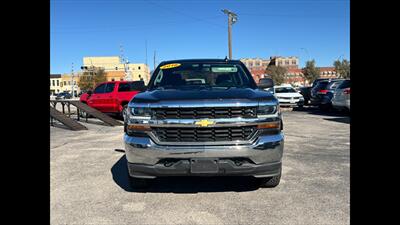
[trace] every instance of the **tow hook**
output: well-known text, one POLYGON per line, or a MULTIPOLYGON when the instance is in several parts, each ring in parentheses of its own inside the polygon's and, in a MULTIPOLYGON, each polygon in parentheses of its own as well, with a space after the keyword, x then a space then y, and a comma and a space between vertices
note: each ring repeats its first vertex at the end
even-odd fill
POLYGON ((243 162, 238 160, 235 160, 234 162, 236 166, 242 166, 243 164, 243 162))
POLYGON ((165 168, 166 167, 169 167, 173 165, 175 163, 172 161, 168 161, 164 163, 165 168))

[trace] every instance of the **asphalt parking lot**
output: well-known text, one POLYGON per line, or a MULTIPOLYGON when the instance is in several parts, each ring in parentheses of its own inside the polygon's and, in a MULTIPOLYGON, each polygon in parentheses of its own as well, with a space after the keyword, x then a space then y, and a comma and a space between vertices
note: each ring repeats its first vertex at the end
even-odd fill
POLYGON ((271 189, 257 187, 255 180, 249 177, 234 177, 198 178, 194 177, 180 178, 162 178, 155 180, 152 186, 144 191, 133 190, 128 187, 126 165, 123 149, 123 128, 103 126, 96 122, 84 123, 89 129, 88 131, 70 131, 60 127, 51 127, 50 173, 51 177, 51 224, 262 224, 349 224, 350 202, 350 117, 340 113, 322 113, 317 110, 306 109, 301 111, 283 111, 285 139, 285 145, 283 161, 283 172, 280 185, 271 189))

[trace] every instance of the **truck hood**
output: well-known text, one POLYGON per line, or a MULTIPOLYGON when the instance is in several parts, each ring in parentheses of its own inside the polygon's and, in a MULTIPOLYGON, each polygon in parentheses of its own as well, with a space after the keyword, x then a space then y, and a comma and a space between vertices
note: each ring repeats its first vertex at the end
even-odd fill
POLYGON ((263 101, 277 101, 277 99, 269 92, 263 90, 247 88, 233 88, 226 90, 205 89, 197 90, 179 90, 175 89, 157 90, 148 91, 137 94, 131 101, 133 103, 156 103, 166 101, 176 101, 217 100, 221 101, 226 100, 243 100, 247 102, 252 101, 256 102, 263 101))

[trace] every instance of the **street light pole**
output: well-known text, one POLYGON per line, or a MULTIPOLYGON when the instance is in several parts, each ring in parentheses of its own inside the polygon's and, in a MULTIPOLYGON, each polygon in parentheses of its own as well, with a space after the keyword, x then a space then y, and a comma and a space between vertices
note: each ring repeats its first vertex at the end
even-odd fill
POLYGON ((308 57, 308 60, 311 61, 311 58, 307 49, 305 48, 300 48, 305 51, 308 57))
MULTIPOLYGON (((308 61, 311 61, 311 58, 307 49, 305 48, 301 48, 302 51, 303 49, 306 53, 308 57, 308 61)), ((304 87, 306 84, 306 80, 304 77, 304 87)))
POLYGON ((232 59, 232 53, 231 36, 231 28, 232 24, 234 24, 237 20, 237 15, 234 13, 226 9, 225 9, 221 11, 228 15, 228 41, 229 55, 229 59, 232 59))

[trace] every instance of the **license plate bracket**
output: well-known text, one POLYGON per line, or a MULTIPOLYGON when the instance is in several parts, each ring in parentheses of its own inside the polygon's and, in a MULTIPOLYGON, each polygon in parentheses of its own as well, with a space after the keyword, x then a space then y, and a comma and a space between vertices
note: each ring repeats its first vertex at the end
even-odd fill
POLYGON ((211 158, 203 159, 198 159, 194 158, 190 160, 190 172, 193 173, 218 173, 219 169, 218 163, 218 159, 211 158))

